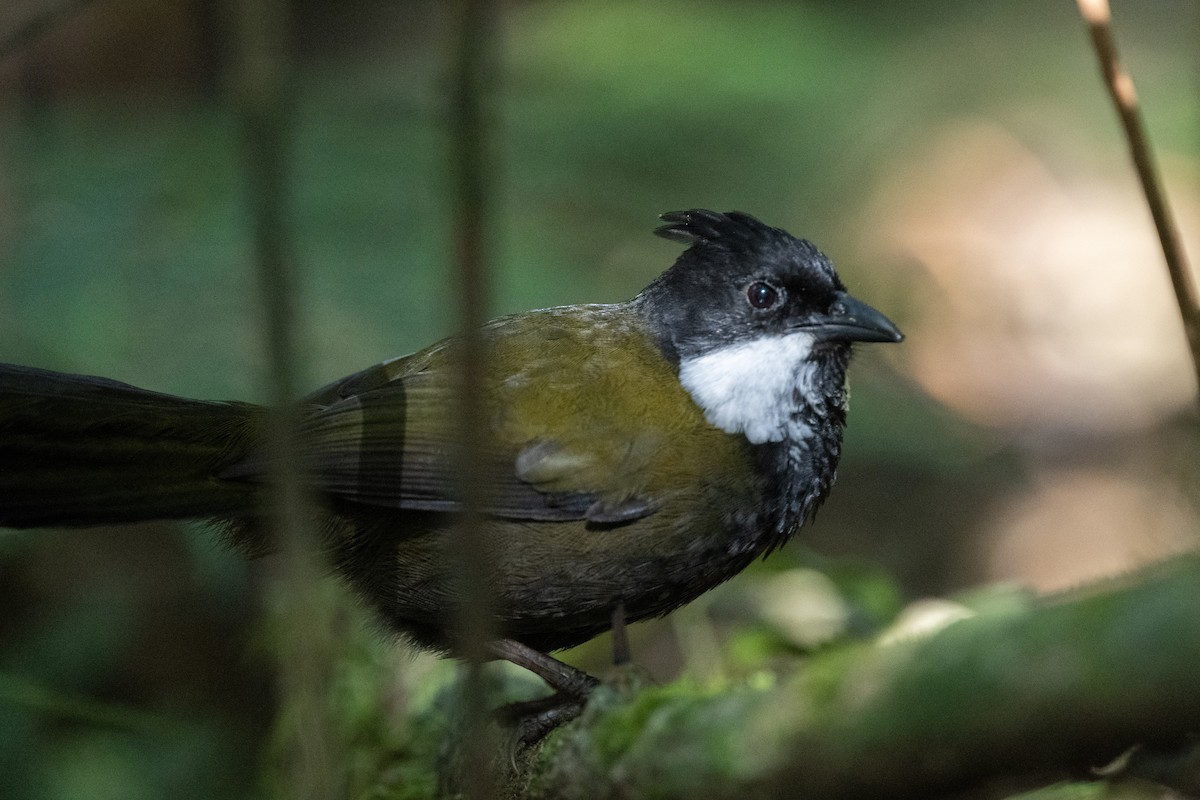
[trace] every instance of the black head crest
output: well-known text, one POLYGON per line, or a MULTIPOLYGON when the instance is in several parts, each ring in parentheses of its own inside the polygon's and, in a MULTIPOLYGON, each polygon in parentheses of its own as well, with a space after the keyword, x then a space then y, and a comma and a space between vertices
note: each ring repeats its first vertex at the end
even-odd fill
POLYGON ((635 297, 636 305, 658 335, 665 357, 675 361, 739 341, 767 335, 779 335, 826 313, 844 287, 828 258, 808 240, 800 239, 738 210, 720 213, 702 208, 661 214, 663 224, 654 231, 658 236, 689 245, 672 265, 635 297), (768 286, 777 302, 772 313, 764 315, 747 292, 756 287, 768 286))
POLYGON ((749 214, 737 211, 719 213, 704 209, 689 210, 664 213, 660 217, 666 224, 655 229, 654 233, 660 237, 691 245, 702 242, 732 250, 758 247, 780 237, 792 238, 784 231, 768 226, 749 214))

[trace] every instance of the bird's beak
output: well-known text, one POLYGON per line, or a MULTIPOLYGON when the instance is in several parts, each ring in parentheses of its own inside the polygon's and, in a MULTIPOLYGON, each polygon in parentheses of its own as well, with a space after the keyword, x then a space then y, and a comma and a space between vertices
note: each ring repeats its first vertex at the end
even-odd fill
POLYGON ((872 342, 901 342, 904 336, 888 318, 874 308, 844 292, 839 292, 827 315, 806 321, 803 325, 803 329, 816 335, 818 340, 834 340, 872 342))

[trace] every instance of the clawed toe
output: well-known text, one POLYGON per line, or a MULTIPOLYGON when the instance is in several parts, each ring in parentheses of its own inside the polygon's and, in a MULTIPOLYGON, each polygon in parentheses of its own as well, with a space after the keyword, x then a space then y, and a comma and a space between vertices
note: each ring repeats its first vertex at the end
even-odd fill
POLYGON ((573 720, 581 714, 586 703, 586 697, 572 696, 561 691, 554 694, 533 700, 513 703, 503 706, 497 710, 497 716, 502 724, 513 729, 518 740, 525 745, 534 744, 556 728, 573 720))

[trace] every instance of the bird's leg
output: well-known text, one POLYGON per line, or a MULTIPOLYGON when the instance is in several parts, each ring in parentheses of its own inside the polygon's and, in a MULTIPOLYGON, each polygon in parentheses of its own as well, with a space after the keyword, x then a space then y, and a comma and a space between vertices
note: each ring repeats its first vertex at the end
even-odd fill
POLYGON ((511 639, 501 639, 491 643, 490 648, 493 655, 522 667, 537 675, 558 693, 577 700, 584 700, 599 681, 586 673, 535 649, 511 639))
POLYGON ((560 725, 570 721, 581 713, 587 697, 599 681, 586 673, 543 653, 514 640, 502 639, 491 643, 490 648, 493 655, 522 667, 539 676, 555 691, 553 695, 529 701, 512 703, 500 709, 500 716, 516 728, 519 739, 526 744, 532 744, 560 725))
POLYGON ((630 662, 631 656, 627 630, 624 602, 619 602, 612 612, 612 636, 613 666, 620 667, 630 662))

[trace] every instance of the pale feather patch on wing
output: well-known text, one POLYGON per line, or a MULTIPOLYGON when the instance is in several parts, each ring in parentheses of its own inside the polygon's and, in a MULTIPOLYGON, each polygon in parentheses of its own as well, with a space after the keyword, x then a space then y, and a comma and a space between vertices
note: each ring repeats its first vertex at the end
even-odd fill
POLYGON ((567 450, 559 443, 552 440, 538 439, 526 446, 517 456, 514 463, 515 476, 520 480, 533 485, 550 485, 575 475, 593 466, 595 459, 590 454, 567 450))
MULTIPOLYGON (((577 483, 588 471, 598 468, 596 453, 567 449, 561 443, 550 440, 536 440, 520 452, 515 461, 515 473, 518 478, 544 491, 552 490, 555 485, 577 483)), ((661 502, 630 492, 601 497, 589 505, 583 516, 590 523, 602 525, 618 525, 634 521, 654 513, 660 506, 661 502)), ((640 460, 636 443, 630 443, 624 461, 610 468, 617 473, 635 470, 640 464, 632 463, 640 460)))

